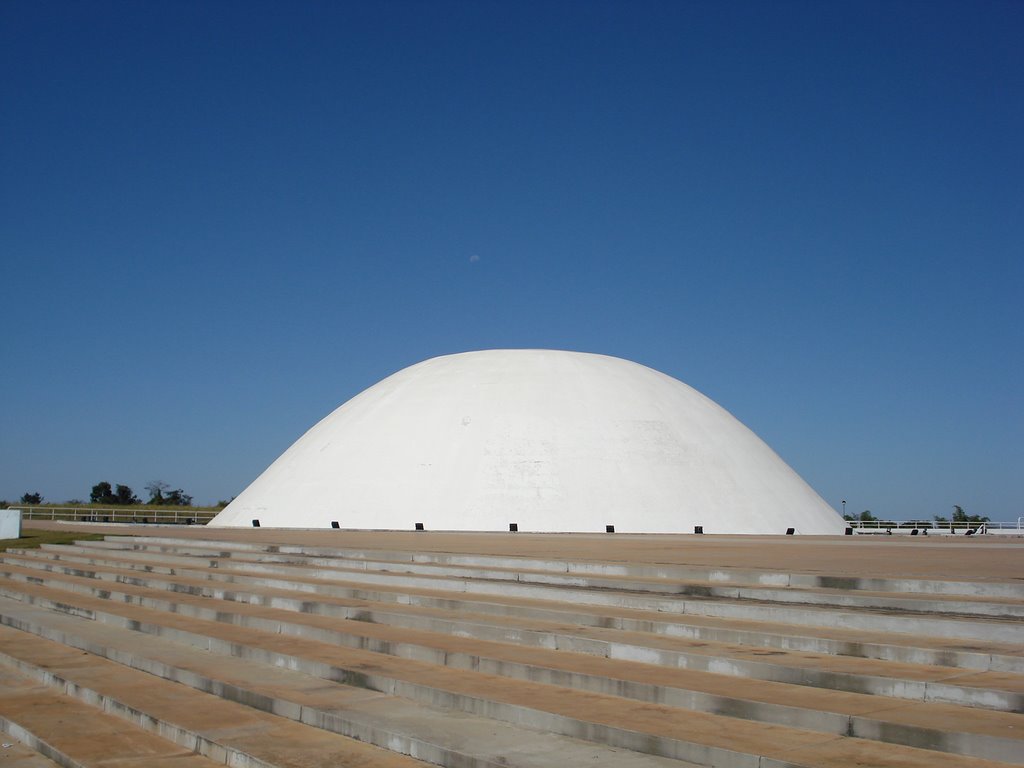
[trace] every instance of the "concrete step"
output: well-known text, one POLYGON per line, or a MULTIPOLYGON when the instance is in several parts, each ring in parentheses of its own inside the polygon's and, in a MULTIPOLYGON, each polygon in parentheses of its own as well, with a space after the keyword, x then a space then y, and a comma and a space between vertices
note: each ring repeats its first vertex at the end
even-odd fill
MULTIPOLYGON (((794 691, 792 686, 749 680, 727 680, 718 675, 622 662, 599 663, 589 656, 562 652, 475 641, 433 633, 411 632, 357 622, 340 622, 327 616, 302 614, 293 622, 289 612, 244 604, 229 612, 203 598, 181 595, 171 601, 149 591, 126 587, 124 591, 102 591, 105 599, 116 601, 114 608, 95 601, 75 604, 96 621, 125 625, 117 604, 127 602, 211 621, 365 649, 457 668, 566 686, 740 718, 913 745, 934 744, 966 754, 991 755, 975 746, 953 746, 957 738, 990 736, 1016 738, 1020 717, 1009 715, 981 717, 961 707, 948 707, 934 703, 918 706, 893 707, 880 702, 878 696, 834 691, 794 691), (949 732, 962 734, 950 739, 949 732)), ((28 588, 23 598, 55 609, 60 603, 41 601, 39 590, 28 588)), ((155 624, 143 615, 132 615, 132 626, 150 632, 155 624)), ((295 669, 303 669, 304 658, 286 660, 295 669)), ((1010 752, 1018 751, 1016 742, 1010 752)))
MULTIPOLYGON (((4 622, 60 642, 81 660, 95 656, 265 712, 278 712, 334 731, 361 727, 386 745, 423 737, 453 765, 482 758, 453 735, 452 721, 471 718, 487 733, 519 727, 518 741, 534 743, 539 732, 556 731, 559 738, 632 758, 757 768, 1023 764, 1021 703, 1024 692, 1024 636, 1010 558, 1020 547, 921 543, 897 546, 784 541, 772 547, 792 571, 746 567, 772 563, 746 540, 705 542, 697 536, 693 557, 665 549, 688 541, 655 537, 533 537, 526 558, 515 536, 347 535, 337 540, 366 542, 370 547, 301 547, 335 538, 329 533, 278 532, 256 535, 232 531, 215 543, 148 541, 138 547, 104 542, 49 552, 4 555, 0 571, 0 593, 23 602, 0 604, 4 622), (605 553, 665 557, 667 562, 598 562, 605 553), (337 708, 338 690, 356 691, 337 708), (916 559, 892 561, 894 550, 916 559)), ((535 764, 591 764, 585 752, 572 757, 547 751, 535 764)), ((84 671, 71 690, 103 702, 84 671)))
MULTIPOLYGON (((964 674, 955 670, 886 663, 882 665, 861 659, 836 659, 735 647, 719 649, 722 655, 714 656, 705 644, 688 658, 674 658, 671 651, 650 644, 667 641, 684 647, 687 641, 668 641, 660 638, 600 629, 588 630, 596 636, 613 636, 606 641, 567 635, 569 628, 556 626, 555 642, 542 642, 550 636, 542 630, 506 629, 478 625, 470 615, 446 621, 434 616, 394 616, 376 611, 372 605, 347 606, 307 600, 304 596, 249 596, 232 593, 226 597, 291 609, 295 622, 307 622, 292 630, 288 617, 275 619, 274 632, 310 632, 311 613, 319 614, 321 621, 331 622, 337 618, 353 618, 345 642, 358 645, 369 642, 383 643, 394 652, 416 657, 423 651, 390 639, 366 637, 375 630, 378 634, 387 625, 374 623, 397 619, 396 630, 404 637, 417 628, 432 632, 506 642, 514 642, 530 651, 548 646, 566 650, 577 646, 592 654, 600 641, 605 643, 608 658, 646 661, 675 662, 670 666, 685 667, 734 676, 759 678, 803 685, 895 696, 920 701, 943 701, 1015 711, 1021 708, 1022 677, 992 672, 964 674)), ((92 579, 64 575, 55 579, 33 575, 32 571, 18 573, 13 565, 7 571, 11 580, 43 580, 60 588, 116 600, 148 600, 152 605, 167 604, 165 600, 183 600, 183 594, 171 598, 162 590, 131 596, 128 587, 113 589, 92 579)), ((245 605, 232 609, 217 605, 217 618, 223 621, 242 621, 235 616, 245 605)), ((193 592, 193 585, 177 583, 176 593, 193 592)), ((149 580, 135 578, 139 589, 144 589, 149 580)), ((201 604, 209 605, 209 601, 198 597, 201 604)), ((118 574, 107 573, 111 582, 118 574)))
MULTIPOLYGON (((695 765, 674 754, 670 761, 649 751, 690 751, 701 755, 701 765, 719 765, 729 768, 756 768, 759 758, 724 747, 685 744, 672 739, 634 731, 608 723, 590 723, 585 735, 604 743, 586 743, 551 734, 550 729, 579 727, 568 719, 523 706, 505 715, 527 726, 534 725, 535 731, 463 714, 413 705, 395 696, 374 690, 372 675, 342 671, 340 676, 359 684, 357 688, 322 681, 292 670, 272 667, 239 657, 211 658, 191 647, 179 646, 163 638, 144 637, 69 615, 59 615, 25 606, 2 607, 4 617, 41 636, 58 635, 63 646, 88 647, 91 652, 116 658, 133 667, 244 702, 249 706, 273 711, 283 717, 300 717, 302 721, 332 730, 358 730, 370 739, 383 737, 392 748, 408 737, 405 730, 428 732, 433 742, 469 740, 485 748, 496 743, 506 746, 524 745, 525 755, 503 753, 485 763, 490 766, 570 764, 688 768, 695 765), (642 751, 632 752, 623 746, 607 747, 609 742, 628 742, 642 751), (560 748, 563 743, 574 747, 575 754, 560 748), (357 695, 339 694, 339 689, 356 691, 357 695), (514 732, 518 738, 507 739, 508 732, 514 732)), ((434 754, 435 762, 444 765, 485 765, 464 754, 460 756, 434 754)), ((481 701, 481 706, 494 710, 501 707, 495 702, 481 701)), ((423 741, 419 751, 430 750, 431 744, 423 741)), ((16 658, 27 655, 23 648, 16 658)), ((610 711, 603 719, 612 720, 610 711)))
MULTIPOLYGON (((352 621, 305 613, 297 615, 273 608, 241 605, 227 611, 223 606, 210 607, 207 599, 185 595, 165 599, 161 592, 126 587, 119 591, 93 587, 85 593, 119 603, 124 601, 176 614, 324 641, 419 660, 590 690, 770 722, 777 722, 814 730, 859 735, 876 727, 851 721, 860 712, 878 709, 877 697, 833 691, 794 693, 790 686, 752 680, 734 681, 717 674, 659 667, 631 662, 600 663, 584 655, 468 639, 434 632, 426 632, 366 623, 364 616, 352 621), (834 717, 823 717, 822 712, 838 712, 834 717)), ((957 704, 983 702, 996 691, 968 688, 959 692, 957 704)), ((922 700, 940 701, 943 683, 925 684, 922 700)), ((895 729, 888 740, 916 744, 922 740, 915 736, 895 736, 895 729)), ((935 707, 933 726, 937 727, 951 711, 935 707)), ((952 710, 950 725, 962 725, 963 712, 952 710)), ((947 676, 951 670, 934 670, 947 676)))
MULTIPOLYGON (((200 546, 138 541, 125 542, 114 539, 109 547, 120 551, 167 555, 180 564, 198 558, 304 566, 338 571, 340 579, 348 571, 391 572, 463 579, 473 579, 648 593, 837 607, 894 609, 921 614, 946 614, 1003 618, 1024 618, 1024 587, 1016 594, 985 594, 976 590, 1004 585, 979 584, 973 593, 964 585, 965 594, 936 594, 935 584, 920 580, 905 582, 879 580, 874 588, 792 584, 793 574, 788 574, 783 585, 746 584, 734 580, 724 583, 707 579, 711 572, 699 573, 706 578, 677 578, 679 569, 641 569, 641 573, 611 573, 601 569, 568 568, 571 564, 553 561, 529 562, 530 567, 512 568, 506 559, 499 560, 499 565, 426 562, 407 559, 378 559, 373 553, 359 552, 344 557, 324 554, 266 552, 251 548, 233 548, 227 543, 200 546), (905 591, 885 591, 882 586, 903 587, 905 591), (913 585, 917 590, 905 590, 913 585)), ((818 576, 817 582, 828 581, 818 576)))
POLYGON ((27 676, 5 664, 0 664, 0 728, 4 735, 4 747, 0 752, 0 765, 5 767, 34 768, 99 768, 106 766, 121 768, 213 768, 225 763, 196 753, 191 747, 181 745, 57 691, 51 686, 27 676), (8 751, 7 744, 19 746, 8 751))
POLYGON ((892 660, 910 664, 940 665, 971 669, 999 671, 1024 670, 1024 645, 1018 642, 1005 643, 974 641, 969 642, 930 637, 927 644, 920 643, 920 636, 865 631, 848 626, 823 628, 685 614, 610 605, 575 605, 567 611, 562 603, 503 595, 474 596, 437 590, 407 589, 389 585, 371 585, 322 580, 291 574, 289 578, 250 574, 230 562, 218 559, 177 561, 169 554, 162 561, 146 555, 141 561, 134 554, 99 554, 92 548, 68 547, 71 552, 50 551, 49 556, 68 563, 111 565, 148 572, 186 574, 213 581, 333 595, 337 597, 413 604, 425 607, 434 605, 451 606, 457 600, 463 610, 540 618, 545 621, 643 631, 706 642, 721 642, 809 652, 892 660))
MULTIPOLYGON (((836 609, 798 604, 769 604, 735 598, 719 599, 708 597, 682 598, 666 594, 646 594, 634 591, 500 581, 495 580, 360 570, 340 570, 319 565, 314 567, 257 562, 243 565, 245 573, 256 575, 311 578, 325 581, 340 580, 350 583, 386 585, 403 589, 417 588, 487 595, 516 596, 542 600, 656 611, 673 614, 684 614, 754 621, 779 621, 800 626, 839 627, 855 625, 863 629, 983 642, 1019 643, 1022 627, 1014 615, 1003 620, 980 617, 967 618, 925 610, 911 612, 905 607, 885 608, 873 607, 836 609)), ((133 557, 141 562, 151 558, 158 563, 160 554, 136 550, 133 557)))
MULTIPOLYGON (((654 705, 626 709, 612 697, 574 695, 573 710, 585 712, 585 718, 560 716, 548 710, 562 696, 539 698, 536 685, 530 704, 520 704, 517 718, 539 729, 580 728, 583 723, 583 734, 604 744, 628 743, 630 749, 685 759, 685 755, 697 757, 700 764, 736 768, 833 766, 843 768, 882 759, 897 760, 901 766, 962 766, 967 759, 972 766, 991 768, 1008 763, 891 745, 882 745, 861 739, 808 733, 789 728, 734 722, 723 728, 722 718, 694 713, 682 719, 670 709, 654 705)), ((338 716, 350 721, 354 706, 362 716, 370 707, 346 700, 341 708, 322 715, 312 699, 324 689, 289 684, 262 665, 237 658, 221 659, 204 671, 196 672, 206 655, 183 648, 176 659, 160 638, 146 638, 144 642, 112 651, 123 660, 188 684, 212 685, 222 696, 229 693, 252 705, 270 708, 285 716, 291 711, 322 727, 334 727, 338 716), (302 690, 307 698, 301 705, 294 699, 302 690), (183 674, 177 662, 192 670, 183 674), (148 656, 160 657, 155 665, 148 656), (239 668, 248 663, 248 672, 239 668)), ((67 615, 26 616, 22 610, 19 621, 59 634, 65 647, 82 641, 80 634, 92 633, 91 651, 102 651, 94 636, 112 628, 67 615)), ((420 721, 422 714, 407 719, 395 714, 396 704, 392 702, 373 710, 379 715, 385 710, 387 721, 409 725, 420 721)), ((482 700, 491 716, 503 714, 496 695, 482 700)), ((75 671, 62 666, 58 679, 73 682, 75 671)), ((87 695, 109 701, 111 697, 89 688, 87 695)), ((290 670, 274 670, 293 679, 306 677, 290 670)), ((488 689, 475 674, 478 696, 488 689)), ((619 752, 613 765, 630 765, 619 752)), ((373 687, 374 677, 368 673, 362 684, 373 687)), ((337 696, 331 694, 320 704, 337 703, 337 696)), ((30 652, 23 647, 16 656, 21 660, 30 652)), ((131 640, 120 631, 120 645, 131 640)), ((559 756, 549 753, 547 765, 559 756)), ((508 682, 504 683, 502 693, 507 693, 508 682)), ((74 690, 85 690, 79 683, 74 690)))
MULTIPOLYGON (((216 541, 214 530, 207 529, 208 540, 192 541, 160 536, 139 536, 131 538, 132 545, 164 547, 168 551, 183 551, 190 546, 205 551, 246 552, 268 555, 276 554, 336 558, 347 561, 371 560, 379 562, 439 564, 502 569, 634 577, 674 581, 757 586, 820 588, 853 591, 887 592, 901 594, 970 595, 1024 599, 1024 585, 1000 582, 898 578, 834 576, 825 574, 715 566, 692 566, 664 563, 615 562, 505 556, 430 552, 419 550, 387 550, 329 546, 295 546, 234 541, 216 541)), ((113 546, 124 547, 126 542, 122 536, 110 539, 113 546)))
MULTIPOLYGON (((394 603, 382 604, 292 593, 253 586, 253 591, 220 590, 205 581, 176 575, 169 580, 152 573, 138 573, 129 579, 139 587, 159 590, 150 597, 159 601, 165 597, 159 591, 195 594, 244 603, 257 603, 305 614, 314 613, 357 621, 361 627, 390 626, 404 631, 419 630, 536 647, 552 647, 669 667, 702 670, 735 676, 901 697, 916 700, 941 700, 1017 712, 1024 702, 1024 676, 992 671, 969 674, 941 667, 878 662, 871 659, 710 643, 595 627, 568 627, 561 623, 541 623, 535 620, 519 620, 514 616, 472 615, 461 604, 446 610, 421 608, 394 603)), ((128 578, 120 571, 73 566, 68 571, 86 580, 75 583, 75 575, 64 580, 68 588, 91 594, 110 593, 110 587, 92 582, 123 582, 128 578)), ((23 559, 22 564, 57 573, 68 567, 59 561, 47 561, 38 556, 23 559)), ((8 555, 7 563, 18 561, 18 555, 8 555)), ((31 573, 24 573, 16 578, 31 579, 31 573)))
MULTIPOLYGON (((248 605, 257 605, 292 612, 273 616, 274 630, 289 633, 313 631, 308 626, 318 620, 327 625, 337 619, 347 620, 345 635, 333 640, 361 646, 371 640, 386 644, 395 654, 416 657, 425 651, 380 635, 389 631, 404 640, 413 632, 422 632, 449 651, 451 635, 541 649, 554 648, 628 661, 656 662, 660 667, 684 668, 734 676, 925 701, 937 701, 1018 712, 1024 707, 1024 676, 992 671, 965 675, 958 670, 937 666, 910 665, 854 658, 839 659, 823 654, 815 655, 703 643, 687 654, 687 640, 661 642, 662 638, 601 628, 568 628, 563 624, 513 621, 495 622, 487 616, 474 616, 463 611, 398 611, 395 605, 297 595, 279 590, 223 593, 212 589, 205 582, 178 576, 169 581, 158 576, 132 577, 135 588, 112 589, 96 580, 103 575, 109 583, 121 579, 115 569, 105 572, 71 568, 72 576, 55 577, 54 585, 94 596, 137 602, 163 610, 188 611, 187 593, 200 595, 192 601, 209 618, 238 623, 246 621, 246 613, 260 615, 248 605), (214 615, 207 611, 209 596, 241 604, 231 610, 219 605, 214 615)), ((10 574, 15 578, 30 578, 29 574, 10 574)))
POLYGON ((200 750, 223 755, 225 763, 260 768, 341 765, 369 768, 410 768, 428 763, 463 768, 493 768, 519 766, 538 768, 554 764, 622 766, 626 768, 692 768, 693 764, 629 752, 441 710, 420 707, 396 697, 253 662, 210 654, 159 638, 148 637, 82 619, 23 606, 4 609, 4 615, 27 628, 23 631, 0 626, 0 662, 104 709, 142 722, 166 735, 197 739, 200 750), (87 648, 88 662, 83 664, 81 650, 87 648), (59 638, 59 643, 43 638, 47 635, 59 638))

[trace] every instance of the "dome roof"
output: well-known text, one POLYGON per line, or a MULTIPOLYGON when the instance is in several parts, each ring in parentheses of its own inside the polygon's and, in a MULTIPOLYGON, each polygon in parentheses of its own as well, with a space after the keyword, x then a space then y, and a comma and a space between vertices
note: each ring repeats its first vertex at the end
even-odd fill
POLYGON ((345 403, 309 430, 212 521, 211 526, 227 526, 316 527, 411 530, 420 522, 428 530, 508 531, 514 522, 520 531, 604 532, 610 524, 618 532, 692 532, 697 525, 706 533, 782 534, 790 527, 803 534, 842 534, 845 522, 759 438, 720 406, 682 382, 639 364, 602 355, 546 350, 492 350, 437 357, 397 372, 345 403))

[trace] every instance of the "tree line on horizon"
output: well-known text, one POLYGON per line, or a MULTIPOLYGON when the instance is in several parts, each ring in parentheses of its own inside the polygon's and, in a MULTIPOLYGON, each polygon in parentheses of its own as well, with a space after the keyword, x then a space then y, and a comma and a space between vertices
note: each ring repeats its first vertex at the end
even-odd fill
MULTIPOLYGON (((974 515, 968 515, 961 505, 953 505, 953 513, 951 519, 944 516, 936 515, 933 517, 933 521, 939 523, 975 523, 990 522, 990 518, 986 516, 974 515)), ((843 518, 847 521, 872 522, 879 522, 880 518, 875 517, 870 510, 865 510, 858 515, 850 514, 844 514, 843 518)), ((921 525, 925 525, 930 523, 930 521, 905 521, 908 523, 913 523, 921 525)))
MULTIPOLYGON (((109 482, 102 481, 92 487, 90 495, 90 503, 95 504, 126 506, 142 503, 129 486, 117 484, 113 489, 109 482)), ((152 506, 192 506, 192 496, 187 494, 180 488, 171 490, 169 485, 161 481, 152 481, 144 487, 150 496, 146 504, 152 506)))
MULTIPOLYGON (((144 502, 136 494, 130 486, 102 481, 92 486, 88 502, 77 499, 72 499, 64 503, 71 505, 92 504, 110 506, 131 506, 135 505, 188 507, 193 505, 193 497, 180 488, 172 489, 169 484, 162 481, 151 481, 144 488, 148 495, 148 500, 144 502)), ((18 503, 26 505, 40 505, 44 503, 44 496, 37 491, 24 493, 18 503)), ((9 506, 10 502, 0 500, 0 509, 9 506)), ((230 501, 218 501, 216 506, 223 508, 230 501)))

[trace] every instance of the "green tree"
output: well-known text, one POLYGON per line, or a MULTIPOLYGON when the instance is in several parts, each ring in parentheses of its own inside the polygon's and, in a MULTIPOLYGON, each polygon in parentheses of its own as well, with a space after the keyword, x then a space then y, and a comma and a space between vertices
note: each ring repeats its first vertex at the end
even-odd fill
POLYGON ((184 493, 182 489, 176 489, 168 492, 164 498, 163 504, 174 506, 190 506, 192 503, 192 496, 184 493))
MULTIPOLYGON (((961 505, 953 505, 952 523, 976 523, 989 522, 989 517, 977 515, 968 515, 961 505)), ((934 518, 936 522, 945 523, 951 522, 948 518, 936 515, 934 518)))
POLYGON ((38 505, 42 503, 43 499, 41 494, 37 492, 31 493, 26 492, 21 498, 20 503, 30 505, 38 505))
POLYGON ((988 516, 968 515, 962 507, 958 505, 954 505, 953 522, 980 523, 989 521, 988 516))
POLYGON ((873 522, 877 521, 877 519, 869 510, 865 510, 858 515, 848 514, 844 515, 844 519, 850 521, 873 522))
POLYGON ((149 505, 156 505, 181 506, 191 506, 193 497, 187 494, 181 488, 171 490, 169 485, 162 481, 152 481, 146 486, 146 490, 150 493, 149 505))
POLYGON ((114 494, 116 499, 115 504, 122 505, 131 505, 139 503, 139 499, 135 495, 131 488, 125 485, 117 484, 114 494))
POLYGON ((90 495, 90 502, 94 504, 115 504, 116 500, 110 482, 102 481, 92 487, 90 495))
POLYGON ((145 490, 148 491, 150 496, 148 504, 153 505, 162 505, 166 502, 162 493, 169 488, 168 484, 162 481, 154 480, 149 483, 145 486, 145 490))

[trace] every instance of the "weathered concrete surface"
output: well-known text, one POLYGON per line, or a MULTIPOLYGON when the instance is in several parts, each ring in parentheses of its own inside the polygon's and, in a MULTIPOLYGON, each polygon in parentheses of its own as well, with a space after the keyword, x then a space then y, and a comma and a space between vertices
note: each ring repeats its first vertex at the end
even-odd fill
MULTIPOLYGON (((505 582, 500 588, 506 594, 520 586, 574 587, 712 598, 741 599, 808 605, 895 608, 905 611, 1013 618, 1024 618, 1024 585, 917 579, 864 579, 817 576, 796 573, 661 565, 611 564, 501 557, 366 551, 332 547, 303 548, 275 545, 273 553, 261 545, 213 541, 186 547, 171 538, 147 537, 133 540, 131 549, 139 559, 195 564, 195 557, 230 558, 232 563, 246 563, 252 571, 300 573, 296 567, 282 568, 274 566, 304 566, 353 574, 351 578, 366 580, 357 573, 365 570, 393 580, 392 573, 426 577, 428 586, 445 577, 505 582)), ((125 549, 116 541, 90 543, 89 553, 98 548, 125 549)))
MULTIPOLYGON (((296 721, 309 723, 366 741, 386 739, 389 744, 402 743, 402 751, 436 762, 449 764, 453 755, 447 754, 431 733, 443 733, 458 740, 460 765, 500 765, 513 754, 518 765, 546 765, 556 754, 568 762, 581 761, 627 765, 637 768, 656 768, 664 763, 644 755, 623 755, 600 745, 585 744, 544 733, 525 732, 515 727, 496 728, 490 721, 412 706, 407 699, 369 688, 373 664, 359 663, 328 669, 317 656, 297 657, 285 669, 251 661, 268 661, 275 647, 296 645, 286 639, 271 640, 269 649, 242 645, 247 634, 227 628, 220 645, 214 637, 201 636, 202 622, 178 621, 176 630, 149 637, 119 631, 110 621, 86 621, 24 605, 9 605, 0 599, 3 623, 26 634, 46 638, 135 669, 296 721), (542 748, 547 760, 537 763, 525 756, 542 748), (409 726, 396 730, 392 719, 400 713, 409 726), (301 667, 311 674, 292 672, 301 667), (524 752, 520 745, 532 743, 524 752), (325 684, 326 679, 343 685, 325 684), (304 658, 314 663, 301 664, 304 658)), ((0 627, 0 640, 15 662, 42 666, 37 645, 0 627)), ((162 721, 178 722, 187 715, 165 707, 159 716, 162 721)), ((330 659, 330 648, 320 648, 320 657, 330 659)), ((42 643, 52 653, 59 653, 54 644, 42 643)), ((133 622, 144 618, 144 612, 135 611, 133 622)), ((66 670, 79 683, 83 677, 66 670)), ((198 704, 209 705, 209 697, 198 704)))
POLYGON ((741 560, 750 542, 739 537, 540 536, 414 533, 312 532, 144 527, 144 537, 0 556, 0 653, 15 667, 52 681, 47 662, 29 650, 46 641, 71 653, 59 676, 111 711, 138 711, 170 731, 200 734, 197 744, 214 743, 189 715, 162 709, 113 685, 129 671, 213 700, 337 739, 347 735, 444 765, 710 765, 767 768, 778 766, 984 766, 1024 764, 1024 652, 1019 593, 1020 541, 948 540, 893 547, 888 539, 760 539, 759 567, 741 560), (888 573, 859 571, 880 549, 898 556, 888 573), (109 664, 111 679, 92 678, 93 661, 109 664), (972 572, 951 572, 950 559, 977 566, 972 572))
POLYGON ((498 555, 619 563, 662 563, 872 578, 918 577, 954 581, 989 581, 1011 583, 1020 576, 1020 563, 1024 555, 1024 540, 988 537, 893 537, 799 536, 783 537, 664 535, 480 533, 273 529, 211 529, 183 526, 141 526, 30 521, 33 528, 130 535, 165 535, 201 541, 210 539, 278 545, 339 546, 368 550, 498 555))
POLYGON ((47 740, 60 750, 55 760, 63 765, 68 760, 90 766, 102 766, 108 761, 119 766, 121 758, 138 758, 137 765, 153 765, 164 759, 189 768, 226 763, 245 766, 280 766, 353 765, 404 768, 420 765, 417 761, 279 718, 239 704, 173 684, 113 662, 22 632, 0 627, 5 664, 0 668, 5 694, 0 700, 4 715, 9 721, 26 722, 49 734, 47 740), (100 707, 102 718, 90 709, 89 704, 100 707))
POLYGON ((219 763, 196 754, 193 749, 184 747, 146 730, 128 725, 122 720, 55 691, 52 687, 31 679, 5 665, 0 668, 0 723, 3 727, 5 742, 17 742, 19 748, 10 753, 0 751, 0 765, 41 766, 106 765, 129 768, 146 768, 150 766, 179 766, 183 768, 211 768, 219 763), (7 760, 18 756, 13 763, 7 760))
MULTIPOLYGON (((979 716, 962 708, 935 704, 891 706, 878 717, 879 699, 873 696, 805 691, 795 700, 788 686, 749 680, 727 680, 718 675, 623 662, 603 663, 595 658, 539 649, 518 654, 506 645, 439 636, 430 633, 380 632, 386 628, 361 622, 339 623, 305 617, 306 624, 287 624, 287 613, 243 605, 240 612, 207 617, 234 625, 225 633, 216 633, 228 653, 245 658, 267 658, 279 644, 266 642, 266 634, 238 632, 237 626, 259 626, 276 636, 289 631, 298 633, 285 641, 285 651, 277 654, 277 663, 315 675, 326 669, 348 671, 339 673, 360 676, 377 689, 395 685, 395 678, 384 680, 387 665, 377 661, 373 675, 365 673, 368 656, 324 647, 319 643, 345 643, 347 631, 359 632, 357 646, 378 653, 397 655, 398 646, 432 642, 437 652, 425 660, 450 666, 655 702, 837 734, 873 734, 888 728, 891 741, 899 728, 901 744, 936 740, 935 730, 945 734, 942 739, 975 739, 977 746, 961 750, 983 754, 982 741, 989 740, 988 750, 1001 749, 1011 756, 1020 749, 1015 728, 1020 718, 1012 714, 979 716), (379 641, 370 644, 360 629, 369 625, 379 641), (307 643, 298 638, 310 638, 320 642, 307 643), (998 748, 993 742, 1010 739, 998 748)), ((145 612, 117 607, 129 594, 142 599, 142 590, 109 593, 113 606, 94 600, 76 600, 79 611, 88 610, 94 621, 118 625, 131 621, 143 628, 152 617, 145 612)), ((176 625, 179 639, 187 633, 206 650, 218 650, 210 635, 196 635, 196 623, 181 619, 176 625)), ((180 596, 170 609, 178 615, 201 616, 203 599, 180 596)), ((0 607, 5 623, 25 629, 26 608, 0 607)), ((24 599, 43 606, 48 593, 44 588, 25 587, 24 599)), ((406 685, 405 695, 433 703, 436 692, 430 685, 417 692, 406 685)), ((75 644, 96 653, 96 645, 79 639, 75 644)), ((163 623, 161 636, 168 637, 170 624, 163 623)), ((95 622, 78 631, 88 635, 95 622)), ((63 642, 71 643, 70 635, 62 633, 63 642)), ((424 659, 424 653, 402 657, 424 659)))
POLYGON ((0 747, 0 764, 6 768, 57 768, 58 764, 42 755, 37 751, 26 746, 4 731, 0 729, 0 739, 2 743, 0 747))
MULTIPOLYGON (((83 567, 100 563, 144 572, 134 580, 157 590, 184 591, 243 604, 257 602, 292 611, 355 620, 361 631, 373 631, 374 623, 400 627, 404 631, 421 629, 439 632, 446 648, 459 640, 451 635, 501 641, 514 632, 517 645, 550 648, 628 659, 633 646, 639 660, 651 661, 650 652, 657 648, 665 652, 659 664, 666 665, 670 650, 685 654, 686 660, 670 666, 698 667, 704 655, 714 664, 716 646, 732 643, 726 650, 733 661, 744 654, 744 646, 770 645, 808 652, 798 656, 782 654, 780 661, 800 667, 804 676, 824 660, 830 673, 868 676, 879 667, 866 652, 872 639, 877 654, 873 657, 891 661, 901 653, 924 657, 930 649, 914 647, 915 636, 903 640, 912 644, 888 647, 883 642, 893 636, 843 629, 842 640, 825 649, 833 653, 814 653, 809 650, 829 638, 786 638, 786 624, 772 624, 773 632, 743 630, 750 623, 682 615, 659 621, 638 610, 552 609, 544 601, 484 602, 440 592, 416 591, 380 593, 342 587, 339 581, 246 579, 226 561, 210 572, 160 564, 156 559, 136 563, 137 553, 125 553, 123 561, 65 554, 67 550, 82 552, 89 548, 62 547, 43 552, 8 555, 4 561, 16 567, 70 575, 65 588, 110 592, 111 587, 94 583, 119 579, 117 571, 83 567), (316 600, 288 591, 302 585, 316 592, 316 600), (725 640, 710 641, 709 633, 700 630, 716 630, 725 640), (208 583, 228 579, 229 590, 208 583), (374 606, 386 597, 406 599, 374 606), (628 640, 630 631, 638 637, 633 645, 628 640), (706 642, 696 644, 688 641, 694 636, 706 642), (74 576, 85 576, 90 580, 78 581, 74 576)), ((994 670, 991 660, 999 657, 1003 666, 1014 669, 1024 663, 1024 649, 1011 643, 964 646, 937 640, 941 647, 927 663, 918 658, 904 670, 909 679, 926 683, 947 676, 949 666, 994 670), (939 661, 938 673, 921 665, 939 661)), ((969 676, 975 681, 1004 679, 996 671, 969 676)), ((28 571, 10 578, 42 578, 28 571)), ((764 666, 764 653, 747 657, 764 666)), ((749 665, 743 671, 743 676, 759 676, 749 665)), ((217 606, 218 614, 240 609, 217 606)), ((180 595, 174 611, 182 611, 180 595)), ((159 591, 146 600, 160 600, 159 591)), ((902 669, 890 663, 885 669, 902 669)), ((813 627, 801 631, 823 632, 813 627)), ((308 615, 303 622, 317 621, 308 615)))

